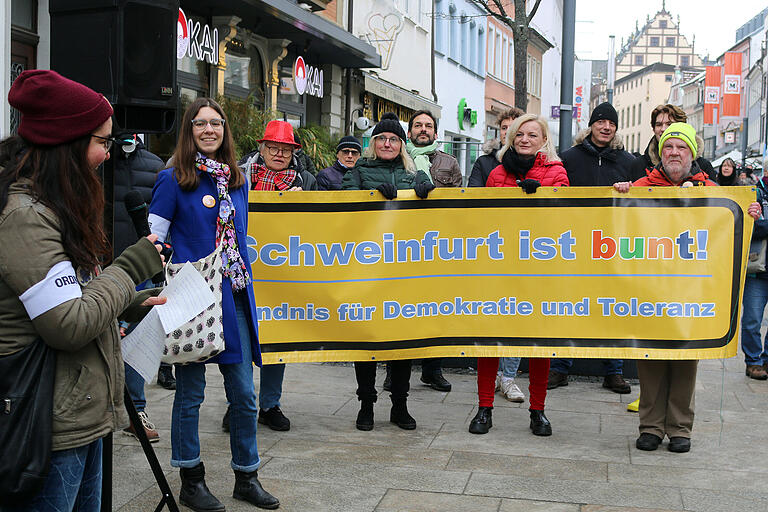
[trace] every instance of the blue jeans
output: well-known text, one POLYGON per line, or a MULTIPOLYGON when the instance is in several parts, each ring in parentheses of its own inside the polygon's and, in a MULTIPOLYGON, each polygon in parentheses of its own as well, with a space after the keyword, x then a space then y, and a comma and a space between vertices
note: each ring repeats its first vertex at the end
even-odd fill
POLYGON ((768 280, 756 278, 747 274, 743 296, 743 312, 741 328, 741 341, 746 365, 762 365, 768 362, 768 334, 762 342, 760 331, 765 307, 768 302, 768 280))
POLYGON ((280 364, 262 365, 260 371, 259 394, 259 408, 263 410, 267 410, 280 405, 280 400, 282 393, 282 387, 286 364, 280 364))
POLYGON ((139 412, 144 411, 146 404, 146 400, 144 390, 145 379, 129 365, 124 362, 125 372, 125 385, 132 399, 136 409, 139 412))
MULTIPOLYGON (((249 329, 241 293, 235 296, 236 315, 241 342, 242 363, 217 365, 223 376, 226 396, 231 405, 230 414, 230 447, 232 455, 231 467, 237 471, 250 472, 258 469, 260 462, 257 446, 257 408, 253 380, 253 369, 249 329)), ((190 468, 200 464, 200 446, 198 430, 199 416, 199 409, 204 397, 206 364, 194 363, 185 365, 176 365, 176 389, 172 413, 171 436, 171 466, 190 468)))
POLYGON ((515 378, 520 364, 521 358, 519 357, 499 357, 499 366, 502 373, 503 377, 508 378, 515 378))
POLYGON ((0 506, 0 512, 99 512, 101 508, 102 462, 102 439, 98 439, 84 446, 65 450, 52 452, 50 470, 42 489, 31 502, 19 507, 0 506))
MULTIPOLYGON (((605 376, 613 375, 617 374, 622 376, 623 370, 623 360, 619 359, 606 359, 602 360, 605 370, 605 376)), ((550 370, 565 374, 569 374, 569 371, 573 364, 573 359, 551 359, 550 370)))

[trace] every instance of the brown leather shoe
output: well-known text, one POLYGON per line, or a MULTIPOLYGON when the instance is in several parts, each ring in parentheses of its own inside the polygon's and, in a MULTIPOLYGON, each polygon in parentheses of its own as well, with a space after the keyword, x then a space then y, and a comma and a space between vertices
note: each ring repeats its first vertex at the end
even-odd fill
POLYGON ((749 377, 756 380, 768 380, 768 373, 764 367, 759 365, 747 365, 746 368, 745 374, 749 377))
POLYGON ((554 389, 558 387, 563 387, 568 385, 568 376, 569 375, 552 370, 549 371, 547 389, 554 389))
POLYGON ((604 377, 603 387, 612 391, 619 394, 627 394, 631 393, 631 388, 629 384, 624 380, 622 374, 612 374, 604 377))
MULTIPOLYGON (((154 426, 149 420, 147 414, 143 410, 138 413, 141 420, 142 426, 147 437, 150 443, 154 443, 159 441, 159 435, 154 426)), ((136 438, 136 432, 132 423, 129 427, 123 430, 123 432, 136 438)))

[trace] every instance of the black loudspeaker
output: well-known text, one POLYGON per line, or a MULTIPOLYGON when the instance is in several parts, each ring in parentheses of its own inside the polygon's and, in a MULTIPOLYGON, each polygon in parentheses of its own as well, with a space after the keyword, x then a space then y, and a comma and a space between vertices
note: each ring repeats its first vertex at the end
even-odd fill
POLYGON ((68 78, 82 83, 103 94, 114 105, 116 122, 122 129, 146 133, 161 133, 170 131, 173 127, 178 100, 176 77, 176 38, 179 4, 178 0, 50 0, 51 44, 51 68, 68 78))

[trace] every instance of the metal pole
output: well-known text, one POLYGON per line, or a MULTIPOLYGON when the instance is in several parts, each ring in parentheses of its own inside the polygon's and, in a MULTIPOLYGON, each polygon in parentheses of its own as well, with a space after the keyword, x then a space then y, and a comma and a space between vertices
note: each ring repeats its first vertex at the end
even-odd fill
POLYGON ((748 124, 749 120, 748 117, 744 117, 742 123, 743 123, 742 134, 741 133, 742 138, 741 149, 742 153, 741 164, 742 168, 745 168, 748 142, 747 143, 748 133, 748 124))
POLYGON ((607 66, 607 102, 613 104, 615 75, 615 35, 609 35, 609 52, 607 66))
POLYGON ((563 0, 563 7, 562 52, 561 69, 560 119, 559 138, 559 151, 563 151, 571 146, 572 138, 572 120, 574 77, 574 59, 575 23, 575 0, 563 0))

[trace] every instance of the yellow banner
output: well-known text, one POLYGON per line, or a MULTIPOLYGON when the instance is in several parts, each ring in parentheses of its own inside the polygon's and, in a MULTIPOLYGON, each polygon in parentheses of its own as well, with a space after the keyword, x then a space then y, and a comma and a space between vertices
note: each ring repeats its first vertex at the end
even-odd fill
POLYGON ((740 301, 753 221, 745 212, 756 193, 749 187, 637 188, 624 195, 607 188, 542 188, 530 196, 519 189, 436 189, 426 201, 416 198, 412 191, 399 191, 397 200, 387 201, 376 191, 249 193, 249 249, 264 362, 286 362, 380 360, 432 357, 504 356, 649 359, 700 359, 730 357, 736 354, 740 301))

